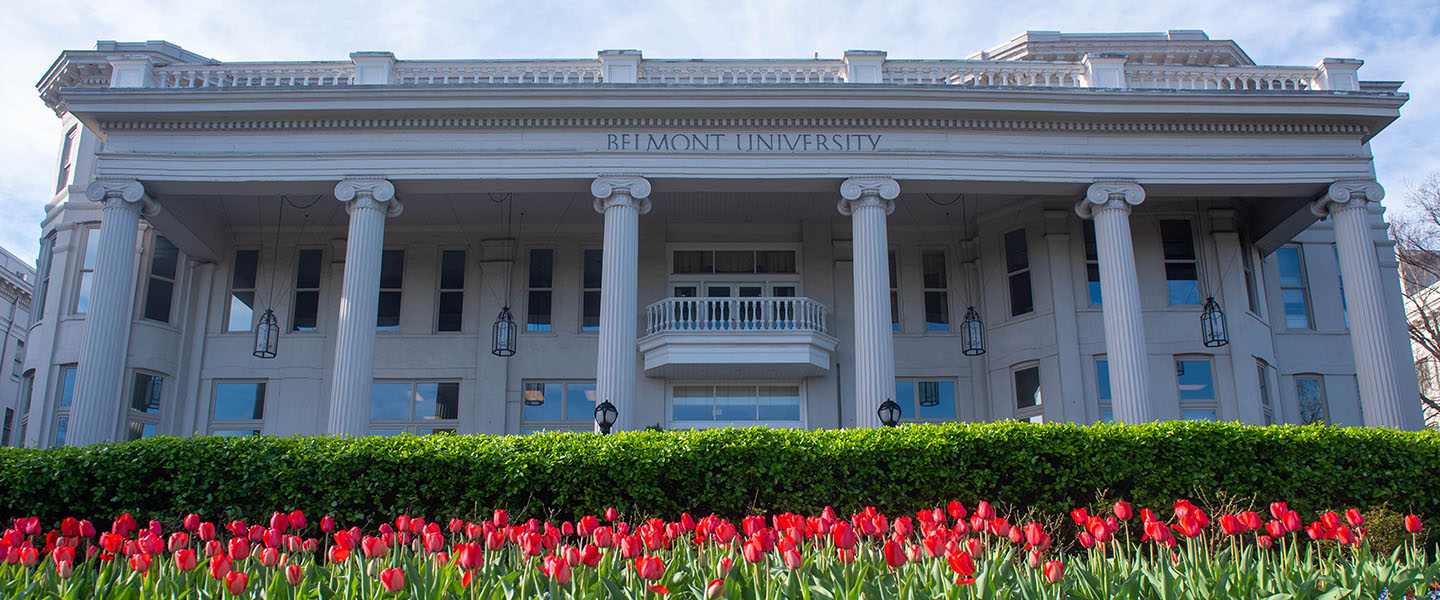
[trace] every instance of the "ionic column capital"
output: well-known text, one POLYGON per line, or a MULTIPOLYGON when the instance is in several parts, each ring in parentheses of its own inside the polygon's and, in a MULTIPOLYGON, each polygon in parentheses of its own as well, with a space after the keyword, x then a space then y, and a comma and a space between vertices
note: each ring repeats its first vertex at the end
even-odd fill
POLYGON ((881 176, 857 176, 845 180, 840 187, 841 200, 836 207, 842 215, 849 216, 858 208, 868 206, 876 206, 884 209, 887 215, 894 211, 894 199, 898 197, 900 190, 899 183, 892 178, 881 176))
POLYGON ((1145 200, 1145 191, 1138 183, 1128 180, 1099 180, 1088 187, 1086 197, 1076 204, 1075 213, 1084 219, 1092 219, 1096 210, 1111 209, 1123 210, 1128 214, 1132 206, 1137 206, 1145 200))
POLYGON ((143 185, 132 179, 97 179, 86 187, 86 196, 90 201, 98 202, 107 207, 132 208, 147 217, 158 214, 160 206, 146 196, 143 185))
POLYGON ((635 176, 600 176, 592 182, 591 191, 594 198, 593 209, 602 214, 609 208, 618 206, 635 208, 642 215, 648 213, 652 206, 649 196, 651 192, 651 184, 646 178, 635 176))
POLYGON ((383 211, 389 217, 399 216, 403 211, 403 206, 395 196, 395 189, 392 183, 382 177, 353 177, 340 181, 334 188, 335 198, 346 205, 347 213, 353 214, 355 210, 368 208, 383 211))
POLYGON ((1379 202, 1384 198, 1385 194, 1384 188, 1374 180, 1358 180, 1342 180, 1332 183, 1325 194, 1311 203, 1310 207, 1312 212, 1319 217, 1324 218, 1336 211, 1347 208, 1363 207, 1370 202, 1379 202))

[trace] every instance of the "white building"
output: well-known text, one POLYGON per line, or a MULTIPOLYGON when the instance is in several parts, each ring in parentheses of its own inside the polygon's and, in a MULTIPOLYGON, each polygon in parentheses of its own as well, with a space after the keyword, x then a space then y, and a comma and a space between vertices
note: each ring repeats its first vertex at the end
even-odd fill
POLYGON ((17 444, 22 435, 16 433, 17 417, 26 409, 20 404, 21 399, 28 396, 28 390, 22 390, 22 377, 26 353, 26 343, 31 323, 30 316, 31 298, 35 281, 36 270, 6 250, 0 247, 0 331, 4 331, 0 343, 0 403, 0 412, 3 416, 3 422, 0 426, 0 447, 17 444))
POLYGON ((1406 99, 1397 82, 1360 81, 1358 59, 1326 59, 1313 67, 1258 66, 1236 45, 1192 30, 1155 34, 1029 33, 966 60, 892 60, 876 50, 817 60, 655 60, 625 49, 576 60, 399 60, 388 52, 358 52, 342 62, 220 63, 163 42, 99 42, 94 50, 64 51, 37 86, 61 120, 60 184, 43 225, 41 305, 25 367, 33 386, 25 442, 42 447, 157 434, 472 432, 590 429, 596 397, 618 407, 617 429, 752 424, 820 428, 878 426, 877 406, 896 399, 905 421, 1221 419, 1257 423, 1309 420, 1413 428, 1421 426, 1392 244, 1386 239, 1368 141, 1392 122, 1406 99), (1213 295, 1229 320, 1228 346, 1202 345, 1201 304, 1213 295), (507 305, 520 329, 513 357, 492 355, 492 324, 507 305), (276 358, 255 357, 257 321, 272 307, 281 330, 276 358), (986 353, 962 354, 962 322, 973 306, 986 353))

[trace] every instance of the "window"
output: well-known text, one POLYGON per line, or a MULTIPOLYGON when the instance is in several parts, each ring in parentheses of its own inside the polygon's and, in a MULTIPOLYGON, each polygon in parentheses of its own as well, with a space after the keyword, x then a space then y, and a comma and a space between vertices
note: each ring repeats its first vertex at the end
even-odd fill
POLYGON ((729 425, 748 426, 761 425, 803 427, 800 389, 798 385, 675 385, 672 390, 671 425, 680 428, 697 428, 720 427, 729 425))
POLYGON ((1416 373, 1419 389, 1422 394, 1430 394, 1434 386, 1434 371, 1432 358, 1423 358, 1415 362, 1416 373))
POLYGON ((53 260, 53 251, 57 233, 52 232, 42 239, 37 266, 39 282, 35 289, 33 308, 30 321, 31 325, 43 319, 50 278, 51 264, 53 260))
POLYGON ((153 246, 147 283, 144 310, 144 319, 168 323, 171 317, 171 308, 178 263, 178 250, 166 237, 156 235, 153 246))
POLYGON ((12 376, 19 377, 23 370, 23 366, 25 355, 25 341, 17 339, 13 357, 12 376))
POLYGON ((0 447, 8 447, 10 442, 14 417, 14 409, 6 408, 4 412, 3 426, 3 430, 0 430, 0 447))
POLYGON ((943 250, 923 250, 922 255, 923 296, 924 298, 926 331, 946 331, 950 329, 948 307, 948 281, 945 254, 943 250))
POLYGON ((24 447, 29 419, 29 412, 33 390, 34 374, 34 368, 25 372, 22 377, 17 398, 19 405, 19 430, 16 439, 16 447, 24 447))
POLYGON ((1040 383, 1040 372, 1038 364, 1016 369, 1012 371, 1014 387, 1016 412, 1015 416, 1017 420, 1039 423, 1043 422, 1042 393, 1040 383))
POLYGON ((582 312, 581 331, 599 331, 603 260, 603 254, 601 249, 585 249, 582 256, 582 312))
POLYGON ((232 271, 231 293, 226 324, 226 332, 249 331, 253 324, 254 314, 253 310, 256 298, 256 279, 259 251, 252 249, 236 250, 232 271))
POLYGON ((672 261, 672 274, 797 274, 796 252, 792 250, 678 250, 673 252, 672 261))
POLYGON ((1004 247, 1010 302, 1010 313, 1012 317, 1028 313, 1033 311, 1033 304, 1028 257, 1028 245, 1025 229, 1020 229, 1007 233, 1004 237, 1004 247))
POLYGON ((1171 305, 1201 304, 1198 280, 1197 255, 1190 220, 1166 220, 1159 221, 1160 226, 1169 299, 1171 305))
POLYGON ((259 435, 263 428, 264 410, 267 384, 262 381, 216 381, 214 388, 213 406, 211 416, 210 434, 220 436, 259 435))
POLYGON ((78 314, 83 314, 88 312, 94 280, 94 271, 96 262, 98 258, 98 248, 100 233, 99 228, 88 228, 83 231, 84 243, 82 250, 76 298, 73 313, 78 314))
POLYGON ((1277 260, 1286 327, 1293 329, 1305 329, 1312 328, 1308 308, 1308 294, 1301 246, 1286 246, 1276 250, 1275 255, 1277 260))
POLYGON ((440 260, 440 270, 436 322, 436 332, 462 332, 466 262, 466 250, 442 250, 440 260))
POLYGON ((1240 251, 1246 286, 1247 296, 1250 311, 1257 315, 1261 315, 1261 304, 1255 268, 1254 250, 1247 237, 1242 234, 1240 251))
POLYGON ((890 290, 890 310, 892 325, 892 331, 899 331, 900 327, 899 274, 897 262, 897 256, 895 251, 891 250, 888 254, 888 274, 890 290))
POLYGON ((398 331, 399 327, 403 284, 405 252, 401 250, 383 250, 381 260, 380 289, 378 297, 377 330, 384 331, 398 331))
POLYGON ((1114 421, 1111 384, 1107 359, 1097 359, 1095 363, 1097 384, 1097 392, 1098 406, 1101 422, 1114 421))
POLYGON ((57 194, 64 189, 69 182, 73 163, 72 156, 72 152, 78 133, 78 125, 71 127, 66 133, 62 143, 62 147, 60 155, 60 167, 58 173, 55 191, 57 194))
POLYGON ((1296 374, 1295 381, 1300 421, 1302 425, 1331 423, 1328 413, 1328 403, 1326 397, 1323 376, 1316 374, 1296 374))
POLYGON ((158 427, 164 378, 159 375, 140 372, 136 372, 133 381, 130 405, 128 411, 126 440, 132 441, 155 436, 158 427))
POLYGON ((1349 329, 1348 314, 1348 304, 1345 297, 1344 288, 1343 273, 1340 272, 1339 265, 1338 246, 1332 244, 1332 248, 1337 266, 1337 276, 1339 292, 1339 297, 1342 304, 1342 312, 1343 322, 1346 328, 1349 329))
POLYGON ((74 391, 77 368, 77 365, 61 365, 60 370, 60 376, 59 397, 56 404, 55 417, 55 427, 52 438, 52 447, 59 447, 64 446, 68 427, 69 414, 74 391))
POLYGON ((1270 385, 1270 374, 1271 370, 1269 366, 1265 361, 1257 359, 1257 368, 1258 388, 1262 411, 1265 425, 1272 425, 1275 423, 1272 397, 1270 385))
POLYGON ((1094 220, 1083 220, 1082 225, 1084 242, 1089 303, 1093 305, 1102 305, 1102 289, 1100 279, 1100 272, 1094 220))
POLYGON ((292 318, 291 331, 316 331, 318 327, 318 311, 323 253, 321 249, 300 249, 297 254, 294 299, 291 318, 292 318))
POLYGON ((936 380, 930 379, 896 379, 895 402, 901 406, 901 422, 945 422, 957 420, 957 388, 955 380, 943 379, 936 380))
MULTIPOLYGON (((800 280, 797 271, 797 250, 767 249, 746 249, 730 250, 688 249, 672 250, 672 272, 670 278, 673 298, 700 297, 714 298, 721 297, 756 298, 767 297, 796 297, 800 280)), ((712 305, 718 313, 712 318, 729 319, 725 305, 712 305)))
POLYGON ((1212 362, 1207 358, 1188 358, 1175 360, 1181 415, 1182 420, 1205 421, 1218 421, 1219 417, 1212 371, 1212 362))
POLYGON ((422 435, 441 432, 454 432, 458 423, 459 382, 411 381, 392 381, 376 380, 372 387, 370 435, 397 435, 403 433, 422 435))
POLYGON ((526 331, 548 331, 552 329, 552 306, 554 263, 554 250, 537 248, 530 251, 529 260, 529 267, 526 326, 526 331))
POLYGON ((595 382, 591 380, 574 380, 570 381, 526 381, 522 383, 524 401, 521 430, 523 434, 539 431, 570 431, 589 432, 594 431, 595 391, 595 382))

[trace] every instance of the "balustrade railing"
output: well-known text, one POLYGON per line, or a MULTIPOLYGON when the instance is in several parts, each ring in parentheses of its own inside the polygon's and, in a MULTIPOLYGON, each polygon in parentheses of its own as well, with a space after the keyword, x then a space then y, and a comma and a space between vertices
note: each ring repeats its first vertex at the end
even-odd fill
POLYGON ((837 84, 845 82, 845 65, 841 60, 646 60, 641 63, 638 79, 639 83, 667 84, 837 84))
POLYGON ((349 62, 308 62, 302 63, 229 63, 210 65, 175 65, 155 68, 157 88, 239 87, 277 87, 290 86, 329 87, 350 85, 354 75, 354 64, 349 62))
POLYGON ((1128 64, 1125 69, 1129 87, 1135 89, 1200 89, 1223 90, 1277 90, 1298 91, 1319 89, 1317 70, 1313 68, 1295 67, 1267 67, 1261 66, 1227 67, 1152 65, 1128 64))
POLYGON ((594 60, 527 61, 406 61, 398 63, 395 70, 396 82, 403 85, 484 84, 544 85, 549 84, 595 84, 601 81, 600 64, 594 60))
POLYGON ((794 331, 798 330, 828 332, 828 318, 826 308, 818 302, 802 297, 732 297, 728 298, 668 298, 647 306, 647 334, 671 331, 794 331))

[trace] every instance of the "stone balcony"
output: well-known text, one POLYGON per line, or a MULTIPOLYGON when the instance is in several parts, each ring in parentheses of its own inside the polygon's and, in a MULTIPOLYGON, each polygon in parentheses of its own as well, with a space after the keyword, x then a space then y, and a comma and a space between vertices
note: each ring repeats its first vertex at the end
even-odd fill
POLYGON ((829 370, 838 340, 829 334, 828 311, 822 304, 804 297, 666 298, 647 307, 645 336, 637 341, 647 376, 695 379, 723 379, 741 376, 748 378, 793 378, 821 375, 829 370))

